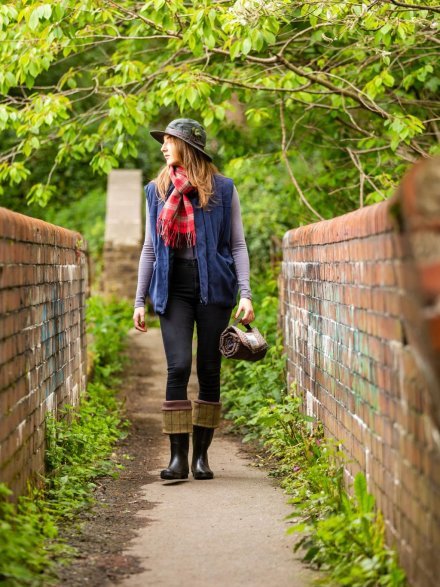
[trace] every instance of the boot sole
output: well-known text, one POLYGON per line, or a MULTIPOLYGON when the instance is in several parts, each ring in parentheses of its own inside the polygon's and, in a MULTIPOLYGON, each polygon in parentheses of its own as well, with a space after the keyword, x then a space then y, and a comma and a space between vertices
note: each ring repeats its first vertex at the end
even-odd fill
POLYGON ((212 473, 194 473, 193 471, 193 476, 195 480, 209 480, 214 478, 214 474, 212 473))
POLYGON ((177 480, 186 479, 188 478, 188 474, 184 475, 176 475, 168 473, 161 472, 160 477, 161 479, 166 480, 177 480))

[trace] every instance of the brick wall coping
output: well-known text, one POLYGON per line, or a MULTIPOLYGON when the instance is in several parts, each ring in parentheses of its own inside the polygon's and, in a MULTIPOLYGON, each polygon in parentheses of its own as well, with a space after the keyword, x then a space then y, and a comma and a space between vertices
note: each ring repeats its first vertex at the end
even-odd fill
POLYGON ((393 220, 390 214, 390 209, 395 200, 387 200, 382 202, 362 208, 338 217, 328 220, 321 221, 292 229, 285 233, 283 240, 283 248, 295 246, 332 244, 356 238, 360 238, 391 231, 394 227, 393 220))
POLYGON ((23 214, 12 211, 0 206, 0 234, 2 238, 10 238, 19 241, 56 245, 73 248, 79 251, 87 251, 87 243, 80 233, 72 230, 57 226, 39 219, 27 216, 23 214))

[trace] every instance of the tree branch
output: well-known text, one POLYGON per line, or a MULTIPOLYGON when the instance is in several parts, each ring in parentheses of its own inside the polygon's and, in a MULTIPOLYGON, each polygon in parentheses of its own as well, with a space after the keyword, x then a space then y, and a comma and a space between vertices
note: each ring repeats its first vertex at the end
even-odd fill
POLYGON ((349 155, 359 172, 359 206, 361 209, 364 205, 364 184, 366 176, 360 163, 359 159, 357 155, 350 150, 352 149, 346 148, 349 155))
POLYGON ((282 56, 279 56, 279 59, 287 68, 301 76, 325 87, 329 89, 334 93, 351 98, 365 108, 381 116, 382 118, 389 119, 390 115, 376 104, 369 98, 365 98, 355 91, 340 87, 335 85, 324 78, 313 73, 306 72, 300 68, 294 65, 282 56))
POLYGON ((397 6, 409 9, 423 10, 432 11, 440 13, 440 6, 425 6, 427 5, 421 6, 422 5, 409 4, 401 2, 394 0, 389 0, 391 3, 397 6))
POLYGON ((288 88, 272 88, 259 85, 253 85, 242 82, 236 80, 232 80, 209 74, 203 71, 204 72, 200 72, 201 76, 217 82, 224 83, 235 86, 242 87, 246 89, 251 89, 259 91, 277 92, 292 93, 299 92, 303 91, 310 86, 310 82, 301 86, 292 89, 288 88))
POLYGON ((387 198, 383 193, 374 183, 368 175, 366 175, 363 169, 357 156, 349 148, 345 148, 348 153, 355 166, 359 172, 360 176, 360 206, 363 207, 364 189, 364 184, 365 180, 372 186, 374 190, 378 192, 385 200, 387 198))
POLYGON ((305 196, 294 174, 289 162, 286 149, 286 132, 284 112, 284 103, 282 98, 280 101, 280 118, 282 134, 281 149, 283 159, 292 182, 296 189, 299 195, 300 199, 309 210, 320 220, 325 220, 313 207, 309 202, 305 196))
POLYGON ((173 38, 181 38, 183 35, 170 30, 166 30, 159 26, 152 20, 145 17, 122 6, 116 2, 112 0, 104 0, 109 4, 120 10, 123 13, 127 14, 135 19, 139 19, 152 28, 163 34, 165 34, 173 38))

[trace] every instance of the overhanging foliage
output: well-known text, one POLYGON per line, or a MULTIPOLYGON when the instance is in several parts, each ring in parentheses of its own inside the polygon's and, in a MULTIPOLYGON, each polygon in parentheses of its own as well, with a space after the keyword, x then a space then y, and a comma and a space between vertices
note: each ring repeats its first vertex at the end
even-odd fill
POLYGON ((0 5, 0 127, 4 133, 0 143, 0 183, 26 184, 28 201, 46 204, 56 191, 57 170, 73 162, 89 163, 95 172, 106 173, 126 160, 134 159, 140 150, 139 130, 180 115, 198 117, 207 127, 218 160, 239 162, 253 157, 269 171, 281 162, 292 193, 299 197, 302 223, 387 198, 408 162, 435 152, 438 135, 438 39, 436 35, 440 8, 432 1, 414 4, 381 0, 372 2, 349 0, 339 2, 272 0, 205 1, 151 0, 147 2, 102 0, 60 0, 56 2, 21 0, 0 5), (35 162, 45 156, 52 161, 46 177, 34 184, 35 162))

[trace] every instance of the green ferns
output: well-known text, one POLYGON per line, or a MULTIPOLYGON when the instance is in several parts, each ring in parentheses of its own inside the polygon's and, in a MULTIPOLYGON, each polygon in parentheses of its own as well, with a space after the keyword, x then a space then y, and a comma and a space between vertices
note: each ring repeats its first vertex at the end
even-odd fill
POLYGON ((78 409, 68 405, 63 408, 62 418, 58 420, 49 414, 46 421, 46 476, 43 480, 43 487, 30 489, 28 495, 20 497, 15 504, 9 500, 11 492, 4 484, 0 486, 0 582, 7 587, 44 586, 52 583, 54 563, 71 554, 71 549, 59 539, 58 529, 61 522, 70 519, 83 507, 93 502, 94 481, 97 477, 115 474, 119 466, 111 457, 114 443, 126 434, 127 422, 123 419, 121 402, 115 398, 119 382, 117 374, 122 368, 126 359, 122 353, 126 336, 131 324, 131 308, 128 302, 105 301, 98 296, 87 299, 87 315, 88 331, 92 337, 91 345, 94 357, 93 381, 89 385, 78 409))

